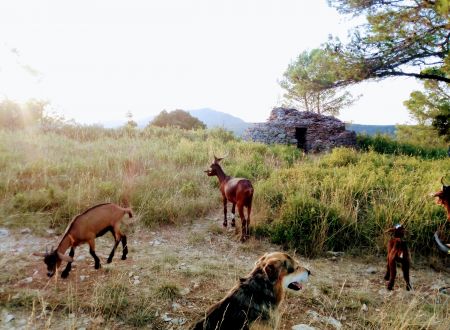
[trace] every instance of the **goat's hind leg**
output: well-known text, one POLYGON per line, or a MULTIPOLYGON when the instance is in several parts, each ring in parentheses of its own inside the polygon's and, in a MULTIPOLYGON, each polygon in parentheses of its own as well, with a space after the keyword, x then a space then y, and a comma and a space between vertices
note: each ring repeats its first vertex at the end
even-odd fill
POLYGON ((232 218, 231 225, 233 227, 235 227, 235 211, 236 203, 233 203, 232 206, 232 211, 231 209, 232 214, 232 218))
POLYGON ((107 260, 107 263, 111 263, 115 253, 115 251, 117 247, 120 242, 120 232, 118 233, 117 231, 111 230, 111 232, 115 241, 113 247, 107 260))
MULTIPOLYGON (((65 269, 64 270, 61 274, 62 279, 63 278, 67 278, 71 270, 71 263, 73 262, 68 262, 65 269)), ((72 259, 74 256, 74 247, 71 247, 69 254, 69 255, 72 259)))
POLYGON ((390 276, 389 281, 387 287, 388 290, 393 290, 394 285, 396 276, 396 263, 395 259, 389 261, 389 266, 390 276))

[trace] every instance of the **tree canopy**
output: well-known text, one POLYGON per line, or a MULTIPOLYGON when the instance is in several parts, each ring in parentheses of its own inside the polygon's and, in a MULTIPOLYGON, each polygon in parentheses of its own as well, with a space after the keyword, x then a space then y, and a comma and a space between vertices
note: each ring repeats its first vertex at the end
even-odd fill
POLYGON ((357 27, 351 31, 350 41, 346 44, 337 39, 331 39, 324 45, 324 49, 332 62, 335 64, 334 69, 335 81, 329 83, 325 88, 330 88, 347 85, 373 78, 383 78, 393 76, 407 76, 450 83, 450 41, 449 0, 328 0, 329 4, 342 13, 356 16, 365 15, 366 23, 357 27))
POLYGON ((45 109, 48 104, 48 101, 36 100, 30 100, 23 104, 18 103, 8 99, 0 101, 0 127, 13 130, 20 129, 43 124, 50 118, 45 114, 45 109))
POLYGON ((184 129, 202 129, 206 128, 206 125, 198 119, 192 116, 188 112, 181 110, 176 110, 169 112, 164 110, 154 118, 149 124, 150 125, 164 127, 171 126, 178 127, 184 129))
POLYGON ((355 100, 349 92, 336 89, 327 89, 326 87, 335 81, 336 77, 332 68, 334 64, 327 55, 325 51, 320 49, 314 49, 310 51, 305 51, 300 54, 295 62, 290 64, 284 74, 284 77, 280 84, 287 92, 284 96, 289 106, 294 106, 301 109, 322 114, 338 115, 341 108, 352 104, 355 100))

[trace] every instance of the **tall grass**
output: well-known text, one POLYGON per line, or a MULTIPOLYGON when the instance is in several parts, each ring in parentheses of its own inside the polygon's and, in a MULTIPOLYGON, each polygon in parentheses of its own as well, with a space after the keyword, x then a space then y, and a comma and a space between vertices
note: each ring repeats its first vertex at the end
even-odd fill
POLYGON ((373 149, 358 152, 350 149, 335 149, 329 154, 318 156, 302 156, 295 147, 277 145, 271 146, 241 141, 225 130, 195 131, 152 127, 141 131, 88 130, 89 133, 76 134, 76 130, 41 133, 33 131, 0 131, 0 224, 9 226, 55 227, 62 230, 74 215, 95 204, 109 201, 132 206, 142 223, 149 226, 165 223, 177 224, 198 219, 209 213, 221 210, 220 196, 216 179, 207 177, 203 172, 209 165, 214 155, 226 157, 222 164, 227 174, 251 179, 255 187, 255 198, 252 216, 252 226, 258 235, 267 235, 274 241, 312 256, 329 249, 346 250, 370 249, 374 251, 383 251, 386 238, 383 233, 386 228, 398 222, 405 224, 410 233, 411 248, 422 254, 429 254, 432 248, 431 235, 445 220, 444 212, 428 194, 440 188, 439 178, 450 172, 450 161, 433 157, 379 154, 373 149))
POLYGON ((448 157, 446 149, 441 147, 432 147, 420 146, 409 143, 400 142, 387 135, 379 135, 371 136, 362 134, 357 136, 357 143, 359 148, 364 151, 372 150, 378 153, 386 154, 414 156, 426 159, 444 159, 448 157))

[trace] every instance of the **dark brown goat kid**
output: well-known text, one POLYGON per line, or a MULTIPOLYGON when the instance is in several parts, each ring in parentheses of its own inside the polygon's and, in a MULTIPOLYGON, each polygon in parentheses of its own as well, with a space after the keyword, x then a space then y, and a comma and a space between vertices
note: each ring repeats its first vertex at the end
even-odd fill
POLYGON ((392 290, 394 286, 396 275, 397 267, 397 263, 401 263, 404 279, 406 283, 406 290, 411 290, 412 288, 410 281, 409 273, 410 269, 410 257, 406 242, 403 238, 405 234, 405 229, 400 223, 391 228, 386 231, 393 234, 393 236, 389 241, 388 246, 387 265, 387 269, 384 279, 388 281, 387 288, 388 290, 392 290))
POLYGON ((66 278, 69 274, 73 260, 75 248, 79 245, 84 243, 88 243, 90 248, 90 253, 94 259, 95 263, 95 269, 100 269, 100 260, 95 252, 95 238, 103 235, 109 231, 113 234, 115 241, 113 248, 107 260, 109 264, 112 260, 116 249, 119 243, 122 242, 123 251, 121 260, 125 260, 128 253, 127 242, 127 238, 120 230, 120 222, 124 215, 128 214, 131 219, 132 213, 131 208, 123 208, 115 204, 109 203, 94 206, 73 218, 69 224, 56 249, 45 253, 34 253, 34 255, 40 256, 44 256, 44 261, 47 266, 47 274, 49 277, 53 276, 63 260, 69 262, 60 277, 66 278), (68 257, 65 253, 69 247, 71 248, 68 257))
POLYGON ((231 226, 235 227, 235 209, 237 205, 242 227, 241 241, 245 241, 249 236, 249 230, 251 209, 254 189, 250 181, 244 178, 234 178, 225 174, 219 163, 223 158, 218 158, 214 155, 214 160, 210 167, 210 169, 205 171, 208 176, 217 176, 219 181, 221 194, 222 194, 223 201, 224 217, 223 226, 227 228, 227 204, 228 202, 232 203, 232 219, 231 226), (247 219, 244 215, 244 207, 247 207, 247 219))

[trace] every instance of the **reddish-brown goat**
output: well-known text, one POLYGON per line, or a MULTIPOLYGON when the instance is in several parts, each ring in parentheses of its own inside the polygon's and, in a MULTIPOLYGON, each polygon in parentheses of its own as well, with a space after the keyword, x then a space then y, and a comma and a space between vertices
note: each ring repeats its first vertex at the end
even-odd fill
POLYGON ((44 261, 47 266, 47 276, 52 277, 63 260, 69 262, 60 277, 66 278, 69 274, 74 255, 75 247, 84 243, 88 243, 90 248, 90 253, 95 261, 95 269, 100 268, 100 260, 95 252, 95 238, 103 235, 109 231, 113 234, 115 241, 113 248, 107 260, 108 264, 112 261, 115 251, 120 241, 122 242, 123 251, 121 260, 125 260, 128 253, 127 242, 126 236, 121 232, 119 227, 122 217, 127 213, 132 218, 132 211, 128 208, 123 208, 115 204, 109 203, 94 206, 73 218, 67 228, 56 249, 45 253, 35 253, 33 255, 44 256, 44 261), (65 253, 69 247, 71 248, 68 257, 65 253))
POLYGON ((250 215, 251 213, 252 201, 254 189, 251 183, 248 179, 240 178, 234 178, 225 174, 219 163, 223 158, 218 158, 214 155, 214 160, 210 167, 210 169, 205 171, 208 176, 217 176, 219 181, 221 194, 222 194, 223 201, 224 217, 223 226, 227 228, 227 202, 232 202, 232 219, 231 226, 235 227, 235 207, 237 206, 242 226, 241 241, 245 241, 249 236, 250 215), (247 207, 247 220, 244 215, 244 207, 247 207))
POLYGON ((444 183, 444 178, 441 178, 441 182, 443 186, 441 190, 435 193, 434 193, 433 197, 437 197, 437 204, 441 204, 446 209, 447 213, 447 218, 449 222, 450 220, 450 186, 446 186, 444 183))
POLYGON ((403 239, 405 233, 405 229, 402 225, 398 224, 391 228, 386 231, 392 233, 393 233, 393 237, 389 240, 388 246, 387 265, 387 270, 384 278, 387 282, 388 280, 387 289, 392 290, 395 282, 396 274, 397 262, 401 264, 404 278, 406 283, 406 290, 411 290, 412 288, 410 281, 409 273, 410 269, 410 258, 409 253, 406 242, 403 239))

